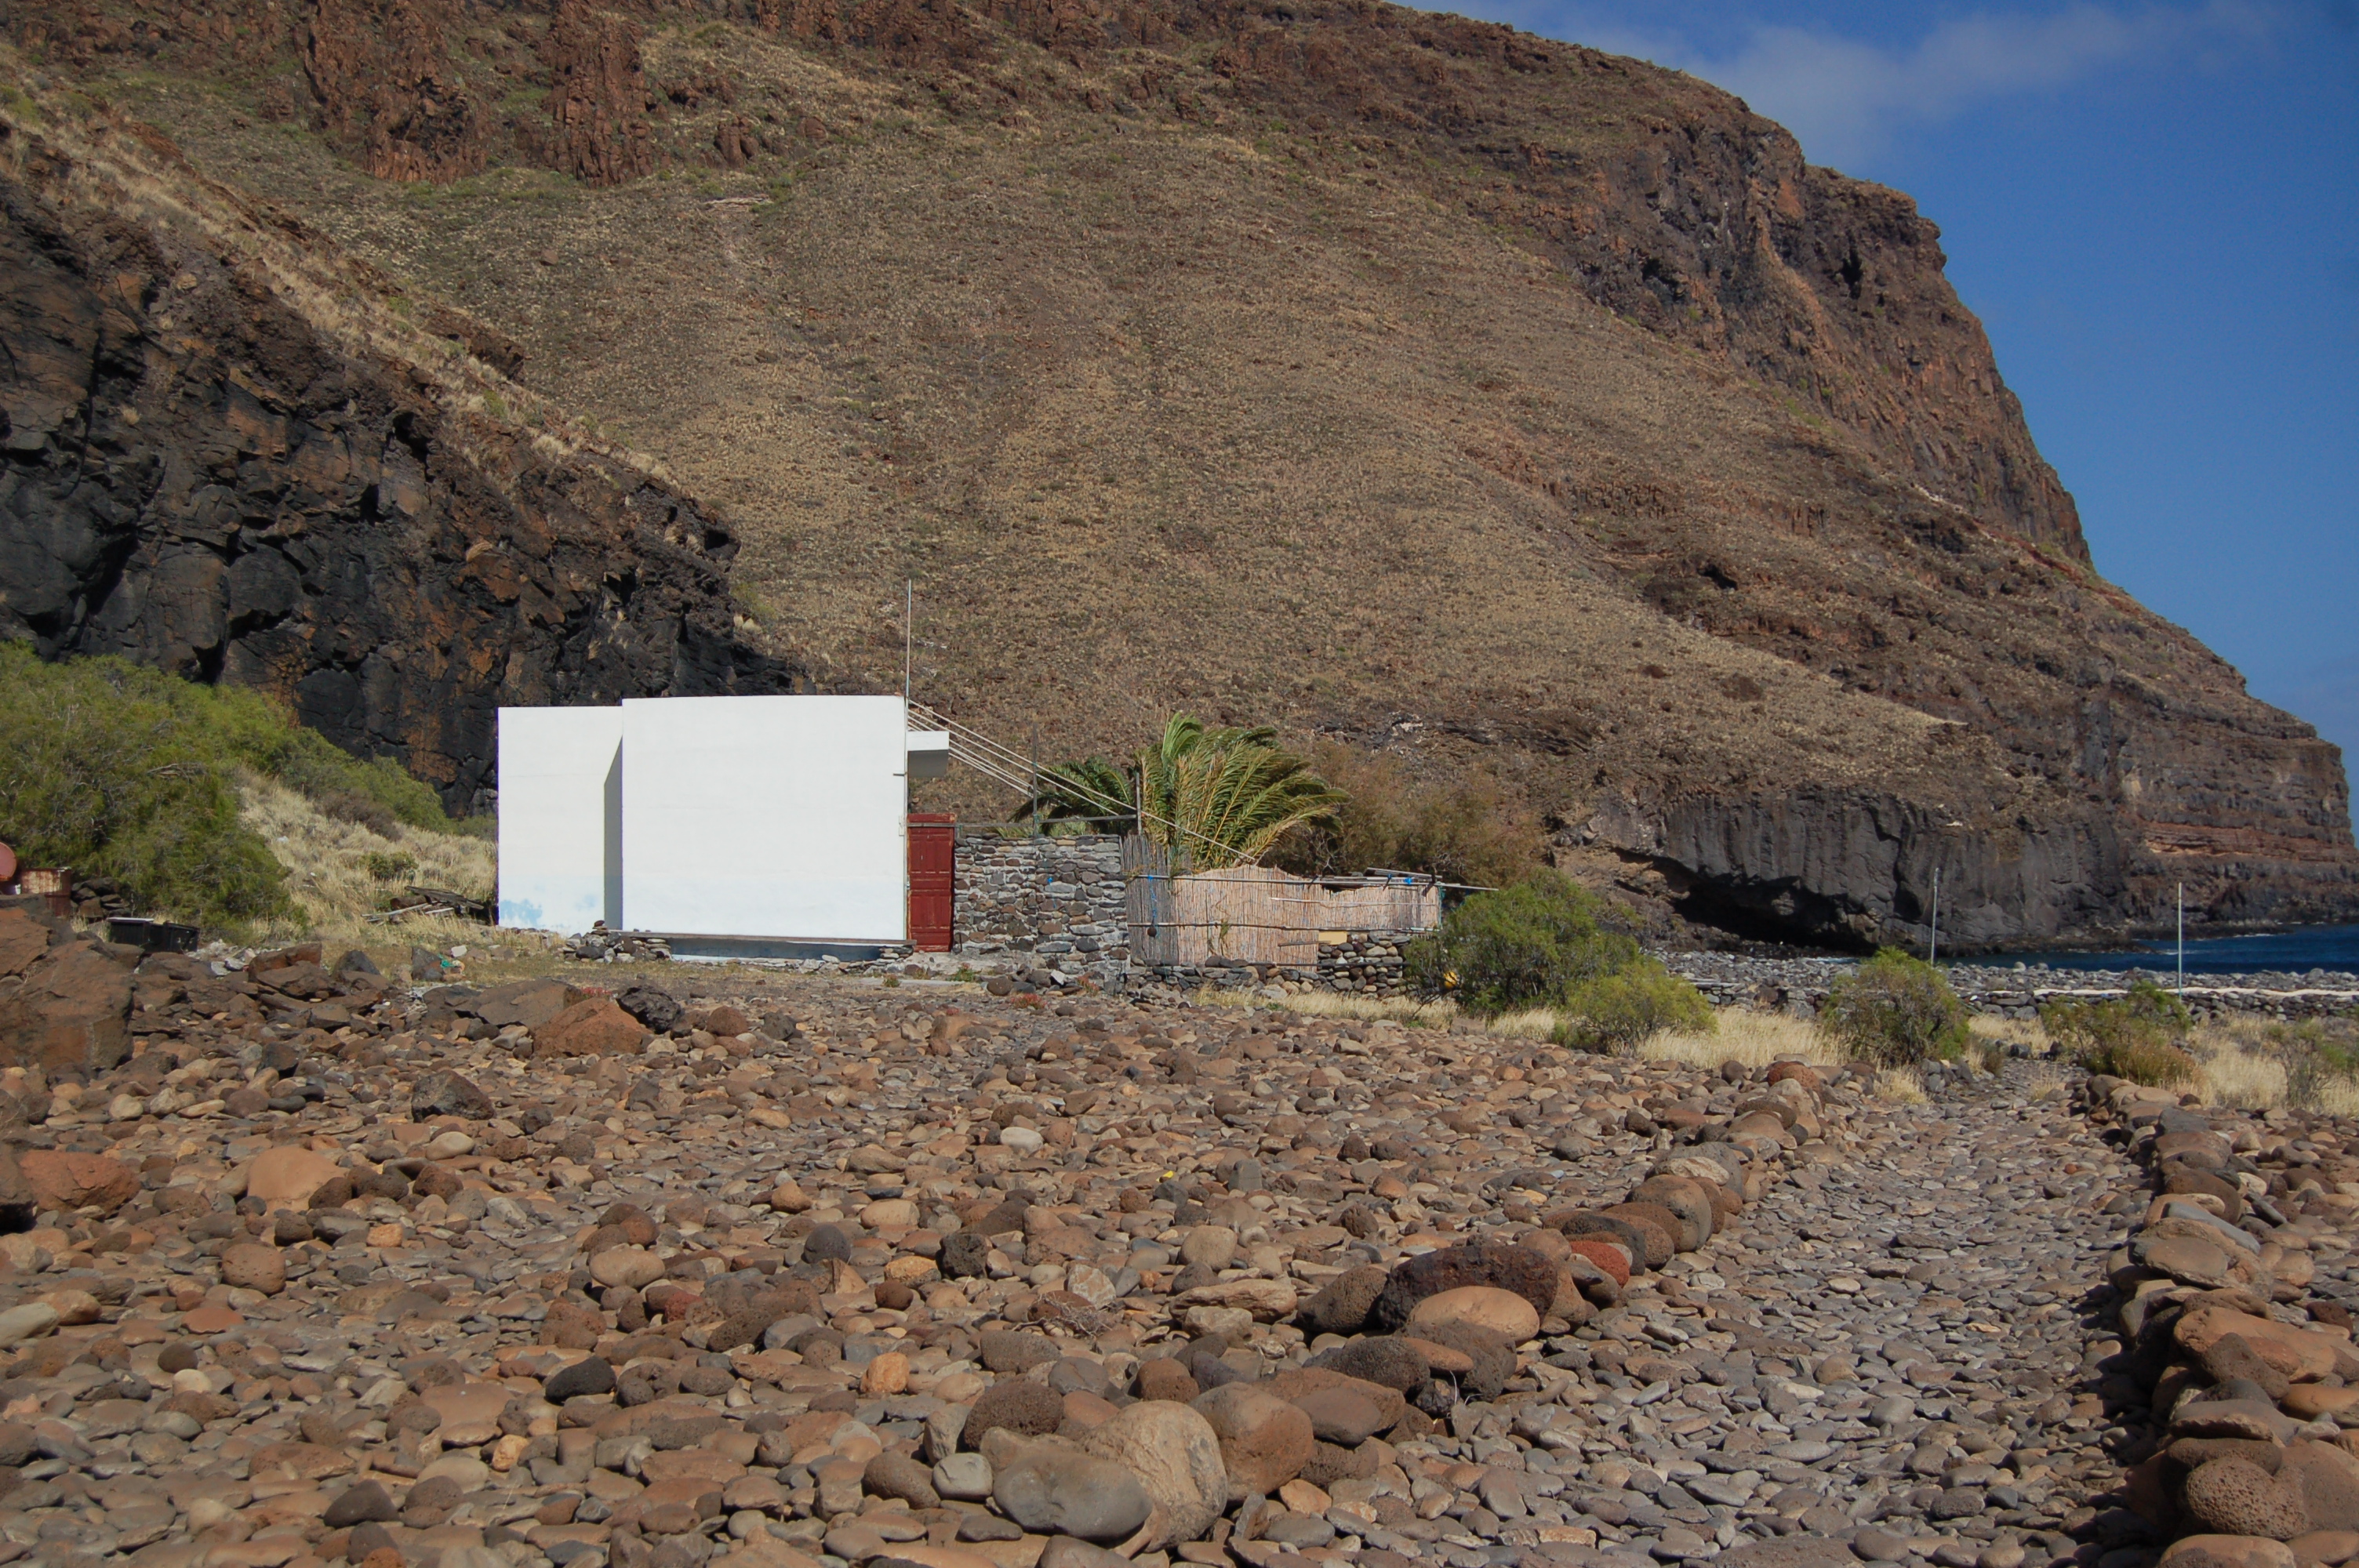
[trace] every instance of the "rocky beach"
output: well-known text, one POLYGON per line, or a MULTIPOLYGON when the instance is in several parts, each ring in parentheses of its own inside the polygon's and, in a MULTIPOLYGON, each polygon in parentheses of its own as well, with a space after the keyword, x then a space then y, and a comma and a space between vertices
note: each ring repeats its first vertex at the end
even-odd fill
MULTIPOLYGON (((689 968, 601 992, 550 978, 484 988, 391 983, 364 958, 294 948, 234 969, 101 946, 15 908, 0 912, 8 1043, 6 1179, 21 1228, 1 1238, 0 1559, 178 1568, 539 1568, 542 1563, 787 1568, 1092 1568, 1130 1563, 1553 1568, 1722 1560, 1763 1568, 1868 1562, 2139 1567, 2210 1506, 2189 1498, 2170 1399, 2242 1388, 2221 1365, 2156 1352, 2158 1326, 2221 1302, 2310 1342, 2259 1428, 2359 1472, 2341 1435, 2348 1227, 2359 1187, 2339 1129, 2277 1112, 2234 1135, 2204 1186, 2136 1146, 2197 1112, 2033 1063, 1936 1076, 1923 1103, 1890 1103, 1838 1066, 1701 1067, 1573 1054, 1493 1034, 1129 999, 689 968), (2169 1252, 2152 1242, 2216 1186, 2237 1240, 2169 1252)), ((2241 1563, 2341 1563, 2359 1535, 2297 1550, 2256 1531, 2241 1563)), ((2333 1495, 2307 1504, 2303 1534, 2359 1527, 2333 1495)))

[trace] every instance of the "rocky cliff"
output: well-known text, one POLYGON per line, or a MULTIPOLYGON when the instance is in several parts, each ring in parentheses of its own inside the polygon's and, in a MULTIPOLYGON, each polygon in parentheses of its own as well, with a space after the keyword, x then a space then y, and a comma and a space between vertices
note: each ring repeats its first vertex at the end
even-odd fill
POLYGON ((1558 855, 1717 922, 1824 940, 1921 939, 1939 870, 1946 930, 1992 944, 2089 932, 2162 914, 2180 881, 2207 920, 2313 919, 2359 914, 2359 872, 2340 756, 2300 721, 2252 700, 2233 668, 2104 581, 1976 323, 1945 279, 1938 232, 1905 196, 1806 165, 1790 135, 1692 78, 1499 27, 1377 5, 773 3, 506 3, 85 0, 5 15, 63 76, 165 127, 211 177, 263 191, 386 278, 419 324, 497 363, 539 404, 648 452, 732 527, 745 643, 831 689, 898 681, 900 584, 918 581, 920 696, 1051 754, 1128 744, 1176 706, 1403 752, 1430 772, 1485 772, 1549 831, 1558 855))
POLYGON ((29 114, 0 121, 0 361, 5 361, 5 467, 0 470, 0 635, 33 639, 48 655, 118 653, 197 678, 231 680, 283 693, 304 721, 356 752, 395 755, 461 808, 490 780, 495 707, 679 692, 787 689, 794 671, 735 639, 725 580, 736 541, 705 509, 631 464, 511 416, 495 372, 388 310, 380 279, 339 260, 317 236, 197 176, 155 135, 105 121, 61 124, 55 107, 38 128, 29 114))

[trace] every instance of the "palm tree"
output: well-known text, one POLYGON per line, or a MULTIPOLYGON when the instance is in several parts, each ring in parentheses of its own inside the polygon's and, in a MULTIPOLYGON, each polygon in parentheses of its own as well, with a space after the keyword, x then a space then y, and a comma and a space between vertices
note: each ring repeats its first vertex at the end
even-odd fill
POLYGON ((1131 776, 1122 768, 1101 757, 1093 757, 1040 770, 1035 793, 1019 815, 1032 815, 1045 821, 1072 820, 1108 824, 1123 828, 1136 827, 1136 808, 1131 776))
POLYGON ((1045 772, 1038 794, 1027 807, 1056 817, 1129 816, 1144 838, 1170 853, 1174 866, 1203 871, 1258 862, 1291 827, 1329 819, 1346 798, 1318 775, 1306 760, 1278 747, 1274 727, 1207 727, 1184 712, 1171 717, 1159 739, 1122 769, 1098 757, 1045 772))

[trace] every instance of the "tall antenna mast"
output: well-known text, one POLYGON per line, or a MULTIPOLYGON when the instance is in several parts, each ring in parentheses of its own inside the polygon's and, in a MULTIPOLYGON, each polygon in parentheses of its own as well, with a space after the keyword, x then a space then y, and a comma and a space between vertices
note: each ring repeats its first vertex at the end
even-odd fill
POLYGON ((914 591, 913 579, 905 579, 905 665, 904 695, 905 707, 912 696, 913 646, 913 617, 914 591))
POLYGON ((1938 954, 1938 927, 1940 871, 1938 864, 1933 872, 1928 959, 1929 964, 1936 961, 1938 954))

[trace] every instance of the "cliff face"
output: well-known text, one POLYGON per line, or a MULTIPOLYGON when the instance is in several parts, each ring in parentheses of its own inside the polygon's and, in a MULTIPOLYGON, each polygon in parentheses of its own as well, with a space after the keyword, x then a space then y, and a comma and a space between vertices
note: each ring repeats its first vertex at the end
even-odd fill
POLYGON ((736 641, 724 578, 736 541, 698 504, 629 465, 467 408, 487 386, 447 367, 458 347, 372 319, 366 275, 321 265, 317 239, 210 186, 154 141, 107 124, 52 132, 0 124, 0 360, 5 360, 5 467, 0 470, 0 635, 33 639, 47 656, 116 652, 188 676, 261 687, 288 697, 301 719, 355 752, 395 755, 462 809, 491 776, 495 708, 504 703, 606 701, 631 695, 788 689, 794 671, 736 641), (288 251, 313 253, 293 269, 271 265, 288 251))
MULTIPOLYGON (((920 696, 1052 755, 1131 744, 1174 707, 1402 751, 1431 772, 1485 772, 1549 829, 1558 852, 1723 924, 1824 941, 1922 940, 1937 869, 1947 930, 1962 941, 2041 940, 2163 915, 2180 881, 2201 916, 2226 921, 2359 915, 2359 872, 2340 756, 2300 721, 2250 699, 2234 669, 2096 576, 2072 506, 1944 274, 1938 232, 1905 196, 1806 165, 1785 132, 1693 79, 1500 27, 1380 5, 741 0, 443 4, 443 0, 93 0, 7 12, 0 21, 87 87, 163 125, 212 177, 266 191, 309 224, 299 246, 363 256, 418 325, 661 460, 734 539, 702 557, 776 611, 731 623, 712 586, 698 637, 737 636, 829 689, 897 683, 901 583, 918 581, 920 696)), ((513 507, 536 506, 538 446, 445 388, 429 439, 513 507)), ((569 437, 566 473, 609 466, 569 437)))

